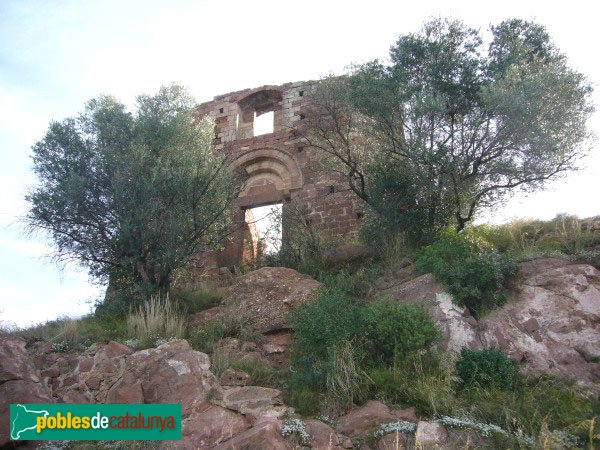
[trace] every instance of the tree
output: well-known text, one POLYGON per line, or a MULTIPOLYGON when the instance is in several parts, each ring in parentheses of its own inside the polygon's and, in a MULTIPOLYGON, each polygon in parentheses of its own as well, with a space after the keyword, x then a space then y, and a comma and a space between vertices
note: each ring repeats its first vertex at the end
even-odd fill
POLYGON ((586 122, 593 109, 590 103, 591 87, 582 75, 568 67, 566 57, 557 50, 542 25, 519 20, 507 20, 492 29, 492 40, 486 53, 480 33, 457 21, 432 20, 418 33, 401 36, 391 49, 389 63, 374 61, 355 67, 347 76, 326 78, 316 86, 311 112, 307 116, 301 133, 323 156, 324 163, 343 174, 351 189, 371 207, 381 221, 405 232, 415 241, 428 241, 443 227, 454 225, 460 232, 480 208, 496 205, 516 189, 531 190, 541 188, 546 181, 575 168, 576 160, 586 153, 590 142, 586 122))
POLYGON ((51 123, 45 137, 33 146, 34 170, 39 182, 26 197, 31 206, 26 220, 31 229, 49 231, 57 248, 56 256, 60 260, 76 260, 88 268, 92 275, 117 286, 131 283, 161 290, 168 289, 174 270, 185 265, 191 256, 215 246, 223 236, 229 223, 229 203, 236 194, 236 186, 223 155, 216 154, 213 148, 214 126, 209 120, 197 121, 194 99, 181 87, 174 84, 163 88, 154 96, 142 95, 137 98, 137 109, 133 115, 123 105, 108 95, 89 101, 79 117, 51 123))

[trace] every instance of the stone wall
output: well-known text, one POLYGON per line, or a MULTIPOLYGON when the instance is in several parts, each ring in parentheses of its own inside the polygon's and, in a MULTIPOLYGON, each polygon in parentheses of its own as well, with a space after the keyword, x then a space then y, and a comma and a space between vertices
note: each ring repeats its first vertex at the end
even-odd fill
MULTIPOLYGON (((302 125, 309 103, 313 82, 297 82, 276 86, 264 86, 217 96, 211 101, 200 104, 197 109, 199 118, 210 116, 215 122, 215 143, 217 151, 225 152, 231 167, 244 179, 242 191, 232 206, 235 227, 239 230, 234 235, 232 243, 212 263, 214 267, 240 263, 243 253, 244 209, 282 202, 283 214, 302 215, 307 222, 328 241, 339 241, 356 233, 360 227, 362 212, 358 199, 336 174, 318 169, 316 150, 309 147, 298 137, 297 131, 302 125), (255 118, 268 113, 273 114, 273 128, 271 133, 255 136, 254 125, 255 118)), ((283 227, 283 242, 290 232, 283 227)))

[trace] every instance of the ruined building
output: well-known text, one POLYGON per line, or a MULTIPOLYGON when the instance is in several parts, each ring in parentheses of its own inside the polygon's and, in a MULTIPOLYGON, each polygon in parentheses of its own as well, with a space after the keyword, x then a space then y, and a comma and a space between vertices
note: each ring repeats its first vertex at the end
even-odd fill
MULTIPOLYGON (((299 82, 244 90, 217 96, 211 101, 200 104, 197 109, 199 118, 211 116, 216 124, 216 150, 225 153, 232 168, 243 175, 245 180, 242 191, 232 206, 234 224, 237 230, 225 251, 213 256, 206 269, 212 270, 241 262, 245 248, 252 248, 252 244, 244 246, 244 237, 256 235, 245 223, 245 210, 259 206, 282 203, 283 213, 303 214, 305 220, 328 240, 335 241, 358 231, 362 216, 357 198, 347 188, 335 174, 318 169, 316 162, 316 151, 306 146, 294 130, 302 126, 308 107, 312 83, 299 82), (258 124, 266 118, 267 122, 263 131, 258 130, 258 124)), ((282 232, 283 246, 290 232, 285 226, 282 232)))

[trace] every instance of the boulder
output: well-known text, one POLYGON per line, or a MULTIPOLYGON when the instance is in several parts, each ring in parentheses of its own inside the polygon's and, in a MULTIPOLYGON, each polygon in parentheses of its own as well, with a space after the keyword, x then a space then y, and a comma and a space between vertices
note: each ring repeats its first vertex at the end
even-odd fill
POLYGON ((264 335, 264 339, 261 346, 263 356, 271 362, 281 366, 287 366, 289 363, 289 349, 292 343, 293 337, 291 330, 281 330, 281 331, 264 335))
POLYGON ((233 285, 225 290, 223 305, 224 309, 222 313, 245 318, 251 328, 263 333, 290 328, 287 318, 289 312, 301 304, 315 299, 315 291, 322 288, 323 284, 292 269, 280 267, 267 267, 247 273, 236 279, 233 285))
POLYGON ((550 373, 585 383, 592 383, 600 381, 600 364, 594 363, 600 355, 600 271, 587 264, 579 264, 556 258, 544 258, 520 264, 520 275, 512 290, 509 302, 501 308, 491 312, 479 321, 481 339, 487 347, 500 347, 514 360, 523 362, 523 370, 536 375, 550 373))
POLYGON ((424 449, 433 448, 439 448, 445 444, 448 441, 449 435, 444 426, 435 422, 419 421, 415 434, 415 447, 424 449))
POLYGON ((142 390, 144 403, 181 403, 183 416, 189 414, 194 403, 202 401, 220 391, 220 387, 216 378, 210 371, 210 363, 209 358, 206 354, 193 350, 185 340, 178 340, 163 344, 156 348, 139 351, 131 355, 127 359, 123 377, 119 380, 117 389, 121 392, 123 396, 128 396, 128 389, 133 397, 142 390))
POLYGON ((326 268, 333 271, 344 269, 354 270, 361 266, 374 260, 379 256, 375 250, 365 245, 354 243, 345 243, 336 246, 323 252, 323 262, 326 268))
POLYGON ((396 417, 394 416, 386 405, 378 401, 369 401, 364 405, 352 410, 345 415, 339 418, 338 422, 337 431, 344 435, 352 438, 361 436, 385 423, 389 423, 397 421, 396 417))
POLYGON ((404 449, 408 448, 408 442, 409 440, 405 434, 399 431, 395 431, 382 437, 377 443, 376 448, 378 450, 397 450, 404 449))
POLYGON ((270 388, 254 386, 245 386, 241 387, 235 387, 224 390, 222 395, 221 404, 226 407, 244 414, 249 410, 264 407, 269 407, 277 405, 282 405, 281 395, 281 391, 270 388))
POLYGON ((411 408, 392 410, 391 412, 398 420, 415 423, 417 423, 419 420, 416 414, 416 409, 413 407, 409 407, 411 408))
POLYGON ((278 422, 270 421, 266 421, 256 425, 248 430, 241 433, 229 440, 215 447, 214 450, 235 450, 246 449, 250 450, 254 449, 267 450, 285 450, 294 448, 280 435, 280 426, 278 422))
POLYGON ((211 404, 207 402, 203 402, 196 405, 190 415, 182 421, 182 440, 175 443, 177 448, 200 450, 210 449, 219 444, 232 438, 242 432, 248 429, 249 425, 243 416, 225 408, 211 404))
POLYGON ((34 364, 25 348, 25 341, 19 338, 7 337, 1 337, 0 342, 0 446, 8 445, 10 439, 10 404, 20 403, 24 404, 33 403, 53 403, 52 399, 41 382, 34 364))
POLYGON ((382 298, 388 298, 403 304, 416 303, 423 304, 431 313, 442 334, 442 339, 438 347, 441 350, 461 351, 462 346, 480 350, 483 346, 477 333, 477 322, 466 308, 454 304, 451 295, 446 292, 441 284, 437 282, 432 274, 418 275, 412 265, 389 273, 374 282, 375 289, 370 293, 370 299, 374 300, 382 298))
POLYGON ((305 422, 306 430, 310 437, 310 446, 312 450, 334 450, 341 449, 338 437, 333 429, 329 426, 321 421, 312 419, 305 422))
POLYGON ((211 323, 217 322, 219 317, 221 313, 221 306, 215 306, 188 316, 187 315, 186 322, 188 329, 193 329, 211 323))

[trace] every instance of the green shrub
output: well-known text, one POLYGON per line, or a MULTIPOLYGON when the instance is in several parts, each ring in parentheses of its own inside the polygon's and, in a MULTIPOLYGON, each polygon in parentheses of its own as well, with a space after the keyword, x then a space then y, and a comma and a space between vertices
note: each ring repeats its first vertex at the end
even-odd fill
POLYGON ((431 314, 419 305, 390 303, 383 301, 377 301, 367 306, 362 312, 367 354, 374 363, 382 363, 389 366, 405 360, 412 355, 421 350, 429 348, 440 339, 441 334, 435 324, 431 314))
POLYGON ((455 394, 453 368, 443 359, 439 353, 434 351, 421 355, 415 355, 407 360, 393 367, 378 366, 369 370, 368 374, 372 382, 371 387, 371 397, 380 399, 390 404, 405 407, 415 407, 418 413, 428 416, 443 415, 451 415, 458 411, 459 400, 455 394))
POLYGON ((492 386, 502 389, 507 389, 513 386, 516 375, 516 371, 512 363, 501 350, 492 350, 488 349, 479 351, 463 348, 461 351, 460 358, 456 364, 456 371, 462 382, 463 387, 469 387, 475 385, 482 387, 492 386))
POLYGON ((214 288, 206 285, 195 288, 191 288, 186 286, 176 286, 172 287, 169 293, 169 296, 178 309, 186 314, 193 314, 210 308, 216 306, 221 302, 223 294, 218 288, 214 288))
POLYGON ((304 416, 315 416, 320 412, 321 404, 324 398, 322 393, 306 387, 299 387, 288 391, 284 397, 285 404, 293 406, 296 412, 304 416))
POLYGON ((458 234, 452 231, 445 231, 438 240, 424 249, 415 262, 416 267, 422 272, 432 272, 446 287, 456 303, 467 307, 476 318, 495 307, 502 305, 506 300, 506 291, 504 287, 507 278, 517 272, 516 262, 508 255, 499 253, 484 240, 468 233, 458 234))
POLYGON ((320 272, 315 278, 331 289, 341 291, 348 297, 361 301, 366 295, 370 289, 374 280, 381 274, 382 266, 380 263, 371 263, 357 269, 357 270, 351 273, 344 270, 336 273, 324 272, 320 272))
POLYGON ((7 329, 7 334, 22 337, 28 343, 43 340, 56 344, 61 348, 71 350, 82 350, 94 343, 105 343, 112 340, 122 341, 126 336, 126 327, 124 319, 120 319, 102 320, 92 314, 76 319, 64 317, 38 324, 28 328, 22 329, 14 328, 9 331, 7 329))
POLYGON ((332 366, 332 351, 340 341, 352 341, 357 334, 360 327, 360 315, 358 306, 348 299, 344 291, 338 288, 327 288, 318 293, 314 302, 302 304, 291 314, 290 318, 294 331, 294 340, 291 360, 292 370, 291 383, 296 385, 314 387, 325 389, 327 374, 332 366))

